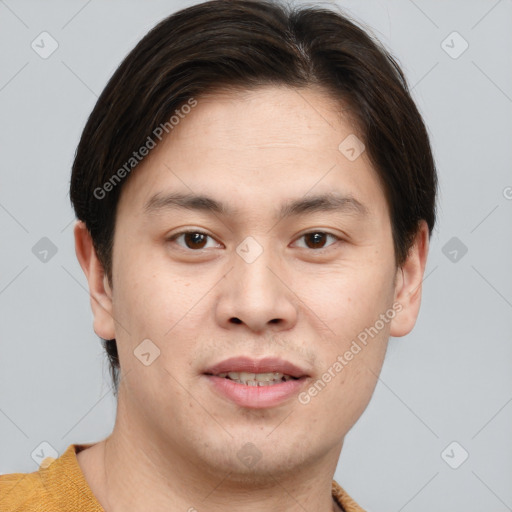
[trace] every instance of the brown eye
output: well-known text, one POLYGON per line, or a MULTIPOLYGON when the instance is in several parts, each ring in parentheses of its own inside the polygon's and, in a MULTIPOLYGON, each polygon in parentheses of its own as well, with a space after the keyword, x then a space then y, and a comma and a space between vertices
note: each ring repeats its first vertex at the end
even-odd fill
POLYGON ((318 231, 319 232, 311 232, 303 235, 298 239, 304 239, 306 248, 311 249, 323 249, 327 247, 332 244, 325 245, 329 237, 333 238, 335 241, 340 240, 340 238, 330 233, 318 231))
POLYGON ((180 247, 187 249, 195 250, 199 250, 204 249, 208 242, 208 239, 211 238, 208 234, 198 231, 188 231, 179 233, 173 236, 168 240, 173 241, 180 239, 184 239, 182 243, 177 242, 180 247))
POLYGON ((201 233, 185 233, 184 236, 185 243, 188 248, 197 249, 202 249, 206 243, 207 236, 201 233))

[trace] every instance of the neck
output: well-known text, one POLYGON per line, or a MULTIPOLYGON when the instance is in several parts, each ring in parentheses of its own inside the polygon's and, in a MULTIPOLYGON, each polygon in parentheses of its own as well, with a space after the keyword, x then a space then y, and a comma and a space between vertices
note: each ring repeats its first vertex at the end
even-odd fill
POLYGON ((342 445, 313 461, 308 459, 303 466, 284 471, 280 469, 240 473, 238 465, 229 466, 229 461, 224 461, 224 471, 219 471, 219 467, 211 467, 189 450, 183 449, 179 442, 148 435, 145 426, 133 421, 133 415, 128 416, 118 403, 118 413, 114 430, 108 438, 79 453, 78 460, 89 486, 106 512, 115 512, 128 509, 135 512, 179 510, 193 512, 206 509, 213 512, 235 509, 240 512, 256 512, 280 510, 291 512, 302 512, 306 510, 329 512, 341 510, 335 503, 332 497, 331 485, 342 445))

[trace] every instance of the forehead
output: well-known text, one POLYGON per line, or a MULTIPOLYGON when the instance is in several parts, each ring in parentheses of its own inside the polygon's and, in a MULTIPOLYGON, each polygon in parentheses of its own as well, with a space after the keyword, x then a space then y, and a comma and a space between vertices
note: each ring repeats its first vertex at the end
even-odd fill
POLYGON ((230 89, 212 92, 199 97, 197 106, 181 123, 180 129, 173 134, 174 141, 183 145, 199 143, 198 150, 205 145, 217 144, 224 149, 237 150, 290 148, 318 150, 322 148, 328 151, 337 150, 341 133, 355 133, 358 129, 350 116, 351 110, 344 102, 335 99, 321 88, 295 88, 284 86, 261 86, 251 90, 230 89))
POLYGON ((170 134, 159 143, 133 172, 121 195, 121 203, 129 201, 130 206, 141 212, 150 197, 161 192, 205 193, 236 202, 238 198, 274 197, 276 201, 284 194, 301 197, 311 189, 316 193, 327 193, 337 186, 339 191, 352 196, 364 196, 374 204, 376 199, 369 196, 381 193, 377 177, 364 151, 356 160, 350 160, 340 149, 340 144, 351 137, 357 137, 358 133, 348 106, 334 99, 324 91, 312 88, 297 89, 286 87, 265 86, 252 90, 219 91, 196 98, 197 104, 186 115, 182 115, 170 134))

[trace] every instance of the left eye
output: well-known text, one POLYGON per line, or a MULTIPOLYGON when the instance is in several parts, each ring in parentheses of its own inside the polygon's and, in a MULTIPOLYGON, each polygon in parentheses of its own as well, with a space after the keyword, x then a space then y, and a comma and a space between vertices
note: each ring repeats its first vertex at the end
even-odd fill
POLYGON ((313 249, 321 249, 325 248, 325 241, 327 237, 331 237, 335 241, 341 240, 340 238, 330 233, 317 231, 306 233, 299 237, 298 240, 305 239, 307 244, 311 244, 306 246, 306 248, 313 249))

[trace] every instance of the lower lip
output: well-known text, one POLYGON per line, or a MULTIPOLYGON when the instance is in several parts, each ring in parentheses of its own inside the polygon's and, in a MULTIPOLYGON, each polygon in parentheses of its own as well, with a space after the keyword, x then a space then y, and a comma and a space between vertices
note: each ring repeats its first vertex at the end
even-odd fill
POLYGON ((205 375, 215 391, 224 397, 226 397, 239 406, 250 408, 264 408, 278 405, 295 395, 299 393, 300 389, 304 386, 307 379, 303 377, 295 380, 284 381, 276 384, 265 386, 251 386, 239 383, 224 377, 220 377, 211 375, 205 375))

